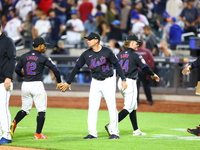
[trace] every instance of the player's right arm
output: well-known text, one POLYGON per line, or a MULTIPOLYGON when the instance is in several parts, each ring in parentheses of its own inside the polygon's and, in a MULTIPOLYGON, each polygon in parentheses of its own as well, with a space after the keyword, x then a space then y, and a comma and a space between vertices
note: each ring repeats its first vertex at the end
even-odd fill
POLYGON ((23 79, 24 78, 24 74, 22 72, 23 65, 22 64, 22 60, 23 54, 20 58, 20 59, 17 64, 15 68, 15 71, 17 75, 23 79))
POLYGON ((200 67, 200 57, 198 57, 195 61, 190 64, 189 64, 182 70, 182 74, 186 74, 191 72, 189 71, 193 69, 193 68, 200 67))

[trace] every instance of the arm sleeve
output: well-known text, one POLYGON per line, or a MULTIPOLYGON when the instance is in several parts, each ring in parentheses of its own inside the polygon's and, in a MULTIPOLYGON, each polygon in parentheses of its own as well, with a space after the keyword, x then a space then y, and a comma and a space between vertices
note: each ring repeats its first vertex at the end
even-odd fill
POLYGON ((73 80, 75 76, 80 69, 80 66, 79 68, 77 64, 73 69, 71 73, 70 74, 69 79, 67 81, 68 85, 69 83, 70 85, 73 80))
POLYGON ((142 70, 145 74, 154 75, 155 73, 149 68, 150 67, 146 65, 146 66, 142 68, 142 70))
POLYGON ((191 69, 190 70, 194 69, 192 68, 200 67, 200 55, 195 61, 190 64, 191 65, 191 69))
POLYGON ((15 69, 16 57, 16 49, 14 43, 10 38, 9 41, 9 42, 7 46, 8 46, 7 57, 8 55, 8 66, 10 67, 8 67, 6 72, 5 73, 6 77, 12 79, 13 74, 15 69))

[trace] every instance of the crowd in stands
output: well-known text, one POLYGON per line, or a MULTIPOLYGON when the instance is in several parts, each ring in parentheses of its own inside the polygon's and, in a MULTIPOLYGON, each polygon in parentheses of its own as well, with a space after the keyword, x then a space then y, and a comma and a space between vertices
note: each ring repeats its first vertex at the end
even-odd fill
POLYGON ((25 43, 25 46, 31 49, 32 45, 32 40, 38 36, 44 37, 50 44, 48 48, 53 50, 60 40, 64 41, 66 48, 86 47, 86 44, 83 37, 87 36, 91 32, 97 32, 101 35, 101 42, 112 48, 115 54, 116 53, 124 48, 119 43, 124 40, 128 34, 136 34, 144 42, 144 46, 151 51, 154 56, 173 57, 173 50, 175 50, 177 45, 184 43, 182 36, 185 33, 193 33, 194 36, 198 36, 199 32, 200 0, 0 0, 0 21, 2 22, 4 30, 8 36, 12 38, 17 46, 25 43))
POLYGON ((88 35, 91 32, 98 32, 101 36, 101 42, 106 43, 112 40, 123 41, 128 34, 137 34, 142 40, 146 41, 147 48, 152 51, 160 41, 165 41, 169 44, 171 49, 176 49, 176 45, 183 43, 182 35, 183 33, 192 32, 196 37, 198 34, 199 24, 200 4, 199 0, 0 0, 0 13, 1 21, 3 24, 4 30, 10 38, 11 37, 18 45, 23 39, 26 43, 26 46, 31 46, 31 40, 38 36, 46 37, 44 38, 52 44, 48 47, 52 48, 57 44, 60 39, 65 40, 66 46, 76 46, 81 43, 84 47, 83 37, 88 35), (153 32, 148 35, 147 30, 153 32))

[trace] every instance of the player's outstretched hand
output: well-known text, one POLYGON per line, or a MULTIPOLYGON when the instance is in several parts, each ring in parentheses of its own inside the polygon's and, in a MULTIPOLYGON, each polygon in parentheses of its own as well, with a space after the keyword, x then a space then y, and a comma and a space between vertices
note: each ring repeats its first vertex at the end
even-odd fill
POLYGON ((56 87, 56 89, 60 89, 63 85, 63 83, 58 83, 56 87))
POLYGON ((190 67, 192 66, 189 65, 187 66, 182 70, 182 74, 186 74, 190 73, 190 67))
POLYGON ((126 81, 122 81, 122 88, 124 91, 127 87, 127 85, 126 81))
POLYGON ((161 79, 157 76, 159 75, 154 74, 154 75, 150 77, 155 80, 157 82, 161 81, 159 80, 161 79))
POLYGON ((11 83, 11 79, 10 78, 6 78, 4 82, 4 86, 7 91, 10 89, 11 83))
POLYGON ((60 89, 63 93, 64 92, 68 89, 71 90, 71 85, 67 83, 64 83, 63 86, 60 87, 60 89))

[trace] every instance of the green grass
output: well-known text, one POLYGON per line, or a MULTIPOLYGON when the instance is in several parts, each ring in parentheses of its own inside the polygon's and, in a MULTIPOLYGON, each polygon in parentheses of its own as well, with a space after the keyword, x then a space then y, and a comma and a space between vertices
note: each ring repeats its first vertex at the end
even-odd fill
MULTIPOLYGON (((132 127, 128 116, 126 119, 119 123, 120 136, 120 140, 108 140, 108 135, 103 126, 109 122, 108 113, 107 111, 99 111, 98 123, 97 124, 98 135, 98 139, 87 140, 81 139, 88 134, 87 129, 87 110, 69 109, 60 109, 48 108, 46 116, 45 126, 44 124, 43 132, 45 135, 50 137, 50 139, 40 140, 34 140, 33 135, 35 131, 36 125, 36 117, 37 113, 35 108, 33 108, 30 114, 23 119, 18 125, 12 142, 10 146, 28 147, 33 148, 38 148, 52 150, 195 150, 200 149, 200 137, 194 136, 186 132, 187 127, 194 128, 199 122, 199 115, 189 114, 180 114, 158 113, 145 113, 141 112, 137 113, 139 126, 142 131, 148 134, 145 136, 132 136, 132 127)), ((20 109, 19 107, 10 107, 12 119, 20 109)))

